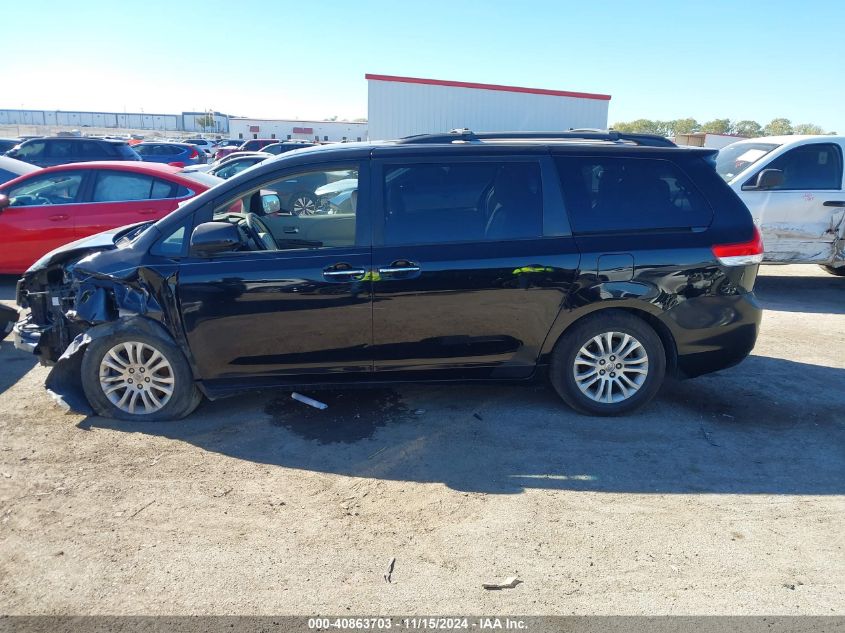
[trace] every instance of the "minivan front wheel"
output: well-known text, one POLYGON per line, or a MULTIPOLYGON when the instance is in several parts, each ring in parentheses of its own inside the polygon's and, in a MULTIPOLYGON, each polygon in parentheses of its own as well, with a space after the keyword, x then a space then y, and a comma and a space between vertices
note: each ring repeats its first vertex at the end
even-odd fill
POLYGON ((551 363, 551 379, 553 386, 566 403, 577 411, 592 415, 618 415, 630 412, 644 405, 654 397, 663 381, 666 363, 664 347, 657 333, 643 320, 624 312, 614 311, 587 317, 565 333, 556 346, 551 363))
POLYGON ((127 329, 93 340, 85 351, 82 362, 82 382, 86 397, 98 415, 122 420, 139 421, 156 421, 180 419, 192 412, 201 401, 201 395, 194 384, 190 369, 182 353, 173 343, 162 338, 127 329))

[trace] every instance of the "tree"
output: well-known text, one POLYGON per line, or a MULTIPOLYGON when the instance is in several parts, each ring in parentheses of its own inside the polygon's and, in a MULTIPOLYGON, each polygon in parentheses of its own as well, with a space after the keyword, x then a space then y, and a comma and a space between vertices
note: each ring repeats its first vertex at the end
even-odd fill
POLYGON ((676 136, 680 134, 689 134, 697 132, 701 126, 694 118, 685 118, 683 119, 678 119, 668 122, 671 134, 676 136))
POLYGON ((819 135, 824 134, 823 129, 819 126, 814 124, 806 123, 801 124, 795 124, 793 131, 794 134, 811 135, 819 135))
POLYGON ((656 121, 645 119, 639 119, 631 122, 622 122, 614 124, 613 129, 620 132, 627 133, 641 133, 656 134, 664 136, 668 135, 669 129, 669 122, 656 121))
POLYGON ((701 127, 701 132, 716 134, 730 134, 732 126, 730 119, 717 119, 704 123, 701 127))
POLYGON ((764 129, 764 134, 768 136, 789 135, 793 134, 793 128, 790 120, 785 118, 779 118, 771 121, 764 129))
POLYGON ((207 113, 195 119, 195 124, 204 130, 215 127, 215 121, 214 117, 211 113, 207 113))
POLYGON ((763 128, 758 122, 751 120, 742 120, 734 124, 734 133, 741 136, 751 138, 763 136, 763 128))

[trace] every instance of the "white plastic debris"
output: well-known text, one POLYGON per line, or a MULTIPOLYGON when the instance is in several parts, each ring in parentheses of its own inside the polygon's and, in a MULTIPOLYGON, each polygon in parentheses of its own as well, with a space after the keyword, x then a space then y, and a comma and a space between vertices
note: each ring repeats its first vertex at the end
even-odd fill
POLYGON ((328 405, 319 401, 313 399, 296 392, 292 392, 291 396, 293 399, 308 405, 315 408, 322 410, 328 408, 328 405))
POLYGON ((500 582, 485 583, 481 584, 484 589, 493 590, 507 589, 514 588, 523 581, 519 580, 516 576, 511 576, 500 582))

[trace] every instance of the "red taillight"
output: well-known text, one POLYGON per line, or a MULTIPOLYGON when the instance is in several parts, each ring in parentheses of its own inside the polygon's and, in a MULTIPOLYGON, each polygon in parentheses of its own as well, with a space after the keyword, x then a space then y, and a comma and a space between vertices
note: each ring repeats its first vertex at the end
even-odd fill
POLYGON ((198 157, 198 152, 196 149, 192 148, 191 153, 189 156, 190 159, 194 159, 198 157))
POLYGON ((712 252, 721 264, 730 266, 754 264, 762 263, 764 250, 762 238, 757 227, 754 225, 754 233, 752 239, 746 242, 717 245, 712 246, 712 252))

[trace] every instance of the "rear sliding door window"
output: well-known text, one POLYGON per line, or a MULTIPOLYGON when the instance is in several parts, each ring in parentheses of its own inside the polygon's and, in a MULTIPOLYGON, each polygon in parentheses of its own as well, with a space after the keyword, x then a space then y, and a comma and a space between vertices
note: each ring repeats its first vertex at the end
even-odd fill
POLYGON ((672 162, 660 159, 607 157, 580 157, 570 156, 556 158, 571 223, 575 233, 590 233, 685 229, 708 226, 712 218, 711 208, 686 175, 672 162))
POLYGON ((444 162, 420 164, 386 165, 384 173, 385 229, 385 243, 390 244, 433 243, 533 238, 542 236, 542 196, 539 164, 530 162, 444 162))

